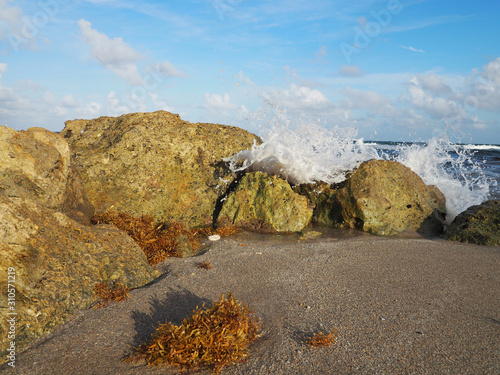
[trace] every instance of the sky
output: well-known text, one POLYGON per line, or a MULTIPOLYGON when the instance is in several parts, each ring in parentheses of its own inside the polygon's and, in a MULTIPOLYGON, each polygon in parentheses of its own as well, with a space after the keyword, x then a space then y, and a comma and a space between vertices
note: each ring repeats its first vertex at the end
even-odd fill
POLYGON ((360 0, 190 0, 178 1, 142 0, 0 0, 0 124, 19 130, 37 126, 54 131, 62 131, 65 121, 161 110, 177 113, 186 121, 218 123, 238 126, 259 134, 262 126, 285 120, 292 127, 316 122, 326 127, 356 128, 358 136, 367 140, 394 141, 424 141, 444 133, 459 142, 500 144, 500 2, 496 0, 360 0))

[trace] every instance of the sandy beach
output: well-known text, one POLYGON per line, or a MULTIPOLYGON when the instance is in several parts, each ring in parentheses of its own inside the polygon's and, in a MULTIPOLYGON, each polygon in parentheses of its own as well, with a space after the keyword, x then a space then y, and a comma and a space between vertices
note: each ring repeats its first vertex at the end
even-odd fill
POLYGON ((385 238, 354 232, 329 232, 315 239, 301 240, 295 235, 259 235, 244 232, 212 243, 205 254, 192 258, 170 259, 159 266, 165 274, 149 285, 131 291, 129 299, 102 309, 81 311, 50 335, 38 340, 17 356, 15 370, 3 364, 0 374, 52 375, 101 374, 176 374, 178 369, 124 363, 120 360, 132 347, 147 340, 158 323, 169 321, 179 324, 196 306, 217 300, 221 294, 232 292, 234 297, 246 303, 263 322, 263 334, 251 347, 250 356, 245 362, 224 368, 223 374, 500 374, 500 248, 478 246, 416 236, 385 238), (304 337, 320 330, 325 332, 337 329, 337 344, 324 348, 311 348, 304 343, 304 337), (198 262, 210 262, 213 268, 209 270, 194 267, 198 262))

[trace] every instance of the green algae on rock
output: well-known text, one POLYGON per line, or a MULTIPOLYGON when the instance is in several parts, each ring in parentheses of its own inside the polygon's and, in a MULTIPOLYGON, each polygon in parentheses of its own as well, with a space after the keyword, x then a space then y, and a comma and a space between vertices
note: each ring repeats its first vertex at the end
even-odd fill
POLYGON ((307 198, 294 192, 288 182, 276 176, 270 176, 262 172, 252 172, 243 176, 234 191, 230 192, 223 203, 218 219, 218 223, 230 222, 239 227, 275 232, 293 232, 300 231, 310 223, 313 210, 307 198))
POLYGON ((500 246, 500 200, 489 200, 479 205, 471 206, 465 211, 459 214, 447 228, 445 233, 445 237, 450 240, 489 246, 500 246))
POLYGON ((73 151, 72 160, 81 174, 85 191, 99 214, 111 210, 125 212, 135 217, 149 214, 157 222, 182 222, 191 227, 212 224, 212 217, 218 197, 224 193, 235 176, 225 166, 222 159, 249 148, 261 139, 240 128, 216 124, 190 123, 181 119, 178 115, 163 111, 151 113, 134 113, 116 117, 101 117, 96 119, 67 121, 62 133, 73 151))

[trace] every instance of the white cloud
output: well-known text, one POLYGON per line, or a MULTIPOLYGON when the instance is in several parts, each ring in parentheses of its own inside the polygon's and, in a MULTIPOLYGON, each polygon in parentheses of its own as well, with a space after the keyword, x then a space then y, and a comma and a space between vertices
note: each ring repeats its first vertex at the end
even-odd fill
POLYGON ((9 41, 10 47, 16 52, 23 46, 34 50, 37 46, 37 41, 36 37, 39 31, 36 27, 29 23, 21 8, 17 6, 8 5, 13 1, 5 0, 0 0, 0 41, 5 40, 9 41))
POLYGON ((105 67, 113 72, 130 84, 135 85, 143 85, 143 80, 138 71, 138 66, 134 63, 144 57, 133 48, 124 42, 122 38, 117 38, 111 39, 106 35, 92 28, 91 23, 83 19, 77 22, 84 40, 90 47, 91 57, 97 61, 105 67))
POLYGON ((452 92, 451 86, 445 84, 442 78, 434 74, 430 74, 424 75, 420 74, 416 74, 413 82, 418 82, 419 86, 420 84, 424 90, 429 91, 435 94, 445 94, 452 92))
POLYGON ((347 77, 358 77, 364 75, 364 73, 359 67, 355 65, 353 66, 348 66, 345 65, 341 66, 338 72, 339 75, 347 77))
POLYGON ((187 75, 186 74, 174 67, 170 62, 166 61, 162 61, 162 62, 155 65, 153 66, 154 70, 164 76, 169 77, 184 77, 187 75))
POLYGON ((0 82, 1 80, 3 75, 7 70, 8 64, 6 63, 0 63, 0 82))
POLYGON ((215 110, 225 110, 234 109, 238 107, 237 105, 231 103, 231 100, 229 94, 225 93, 224 95, 205 93, 205 104, 207 108, 215 110))
POLYGON ((294 111, 307 109, 314 110, 323 109, 331 104, 331 103, 320 90, 311 88, 306 86, 300 86, 292 82, 289 89, 281 91, 276 97, 277 101, 286 109, 290 111, 294 111))
POLYGON ((425 51, 423 50, 417 49, 411 46, 407 46, 401 45, 400 47, 404 49, 410 50, 410 51, 414 52, 425 53, 425 51))
POLYGON ((251 79, 244 75, 243 71, 240 71, 237 76, 237 78, 239 81, 240 82, 247 85, 255 86, 255 84, 251 79))
POLYGON ((498 58, 483 67, 482 78, 483 76, 486 80, 500 85, 500 58, 498 58))
POLYGON ((415 76, 409 81, 408 89, 411 99, 411 104, 425 112, 432 117, 439 120, 448 119, 458 119, 466 115, 464 109, 456 102, 450 99, 437 96, 435 92, 428 92, 421 82, 419 76, 415 76))

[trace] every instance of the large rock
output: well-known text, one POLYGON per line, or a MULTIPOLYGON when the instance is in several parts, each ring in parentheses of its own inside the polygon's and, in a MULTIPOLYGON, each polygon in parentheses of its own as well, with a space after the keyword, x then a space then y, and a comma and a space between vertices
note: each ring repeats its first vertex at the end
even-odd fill
POLYGON ((80 177, 75 169, 71 166, 69 146, 63 138, 56 134, 41 128, 31 128, 26 131, 19 131, 0 125, 0 188, 0 194, 9 197, 15 197, 32 200, 43 206, 64 212, 78 221, 89 223, 93 213, 93 206, 86 198, 82 190, 80 177))
POLYGON ((149 213, 157 222, 180 221, 190 226, 201 226, 212 222, 212 217, 217 198, 223 194, 234 177, 220 160, 250 147, 258 138, 247 131, 234 127, 215 124, 191 123, 181 120, 178 115, 163 111, 152 113, 135 113, 116 117, 103 117, 92 120, 76 120, 67 122, 62 134, 69 143, 73 152, 73 161, 81 173, 86 193, 98 212, 103 212, 110 209, 125 212, 135 217, 149 213))
POLYGON ((446 212, 444 195, 434 186, 427 186, 418 175, 398 162, 379 160, 371 160, 361 164, 347 179, 344 187, 338 190, 331 201, 332 205, 331 219, 342 227, 355 228, 377 235, 392 235, 408 231, 417 231, 424 234, 442 234, 446 212))
POLYGON ((147 284, 158 275, 149 265, 143 252, 133 240, 123 232, 111 226, 87 226, 94 209, 83 193, 78 173, 71 167, 69 147, 62 137, 43 129, 34 128, 19 132, 0 126, 0 229, 0 330, 4 336, 0 346, 2 361, 6 359, 5 353, 11 340, 6 340, 11 327, 7 319, 15 318, 15 335, 16 349, 20 350, 29 342, 62 323, 77 310, 88 307, 94 300, 94 285, 99 282, 119 281, 131 288, 147 284))
MULTIPOLYGON (((50 331, 55 327, 63 323, 77 310, 87 308, 94 300, 94 285, 99 282, 119 281, 130 288, 142 286, 160 275, 150 267, 141 248, 125 233, 109 225, 89 226, 83 225, 71 219, 64 213, 47 208, 32 201, 19 198, 7 198, 0 195, 0 288, 3 292, 0 296, 0 327, 2 332, 7 332, 9 327, 7 320, 15 316, 15 339, 17 350, 21 349, 34 339, 50 331), (8 282, 15 287, 14 305, 8 303, 8 282), (16 279, 7 279, 9 269, 16 279), (7 315, 15 311, 17 315, 7 315)), ((1 340, 0 353, 4 360, 7 348, 8 340, 1 340)))
POLYGON ((339 223, 337 222, 338 218, 338 214, 331 208, 334 204, 335 195, 339 186, 333 186, 321 181, 316 182, 317 183, 302 184, 294 186, 293 190, 298 193, 307 197, 308 199, 314 207, 313 215, 311 221, 312 223, 328 227, 337 227, 339 223))
POLYGON ((445 237, 451 240, 482 245, 495 246, 500 246, 500 200, 489 200, 481 204, 470 207, 465 211, 459 214, 448 227, 445 233, 445 237))
POLYGON ((218 217, 218 223, 224 223, 229 222, 239 227, 274 232, 291 232, 300 231, 310 223, 313 210, 307 198, 294 192, 288 182, 276 176, 270 176, 262 172, 252 172, 243 176, 234 191, 230 192, 224 201, 218 217))

